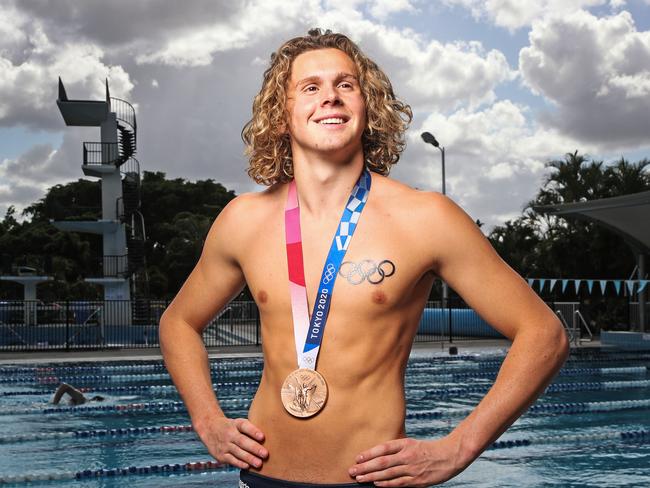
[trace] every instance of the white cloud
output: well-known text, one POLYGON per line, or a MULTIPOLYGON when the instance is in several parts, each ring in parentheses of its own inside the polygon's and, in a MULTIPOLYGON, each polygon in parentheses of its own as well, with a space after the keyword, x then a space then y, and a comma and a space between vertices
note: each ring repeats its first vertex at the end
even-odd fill
POLYGON ((57 94, 57 80, 60 75, 66 86, 72 88, 77 97, 104 98, 102 79, 108 76, 114 94, 127 97, 133 86, 128 75, 121 66, 112 66, 103 63, 104 51, 96 45, 79 42, 68 42, 57 44, 51 42, 39 19, 33 19, 13 8, 0 6, 0 26, 0 126, 19 124, 41 128, 62 127, 61 120, 56 110, 52 110, 57 94))
POLYGON ((462 105, 476 107, 495 100, 494 88, 501 83, 513 79, 515 73, 509 66, 503 53, 497 50, 486 51, 479 41, 441 43, 436 40, 428 40, 410 29, 399 29, 375 23, 346 11, 328 11, 319 16, 323 24, 335 30, 347 33, 387 72, 398 95, 421 110, 450 110, 462 105))
POLYGON ((528 86, 554 103, 557 109, 544 114, 544 121, 581 140, 623 147, 647 145, 650 122, 650 31, 638 32, 631 16, 627 11, 608 17, 599 18, 585 11, 578 11, 569 15, 549 17, 534 24, 529 36, 531 44, 521 50, 519 59, 520 73, 528 86))
POLYGON ((416 187, 441 191, 440 153, 420 140, 420 132, 431 131, 446 149, 446 174, 447 194, 464 208, 474 219, 479 218, 489 226, 483 229, 488 232, 491 226, 502 223, 504 216, 519 212, 526 202, 532 199, 541 185, 545 171, 545 161, 563 156, 567 152, 579 147, 581 152, 590 151, 594 146, 579 145, 574 139, 530 121, 527 108, 507 100, 501 100, 478 111, 460 109, 447 116, 437 113, 431 114, 418 126, 409 131, 409 145, 402 160, 395 168, 393 175, 416 187))
MULTIPOLYGON (((545 161, 576 149, 594 154, 592 133, 593 120, 603 119, 615 133, 625 113, 635 115, 646 109, 648 96, 647 37, 620 19, 615 30, 606 17, 602 29, 607 42, 592 34, 591 18, 581 24, 567 13, 581 7, 611 5, 611 1, 519 1, 438 0, 473 10, 476 16, 512 30, 533 23, 526 70, 520 61, 520 77, 534 90, 556 105, 556 117, 545 116, 546 125, 534 122, 535 114, 524 105, 497 98, 500 87, 517 76, 501 52, 477 41, 481 33, 458 32, 458 41, 439 41, 434 30, 417 30, 391 23, 391 15, 425 5, 422 1, 324 0, 220 2, 197 0, 188 3, 115 0, 111 2, 82 2, 74 9, 59 9, 47 1, 0 5, 0 125, 24 124, 66 130, 61 148, 43 147, 0 163, 0 216, 8 204, 26 205, 41 197, 45 187, 80 178, 81 141, 99 139, 98 129, 65 128, 55 105, 57 77, 60 73, 71 98, 103 98, 103 77, 110 75, 111 93, 138 105, 138 154, 143 170, 164 171, 171 177, 198 179, 213 178, 238 192, 256 189, 245 173, 246 164, 239 132, 250 114, 253 95, 258 91, 271 52, 284 41, 317 26, 346 33, 387 72, 399 97, 414 107, 415 119, 403 159, 392 175, 422 189, 440 189, 439 151, 422 143, 418 133, 429 129, 447 148, 447 191, 476 218, 493 225, 514 214, 538 190, 545 161), (553 10, 567 17, 564 25, 552 18, 553 10), (132 5, 132 15, 123 17, 124 5, 132 5), (604 101, 618 105, 603 108, 604 101)), ((637 134, 649 124, 637 126, 636 144, 643 139, 637 134)), ((633 116, 634 124, 646 120, 633 116)))
MULTIPOLYGON (((607 3, 607 0, 440 0, 446 4, 452 6, 459 6, 468 9, 477 20, 486 19, 498 26, 513 31, 531 25, 534 21, 542 18, 549 14, 560 15, 572 12, 579 9, 603 5, 607 3)), ((611 5, 620 4, 620 0, 611 0, 611 5)))
POLYGON ((60 147, 54 147, 50 144, 36 144, 31 147, 15 158, 5 158, 0 161, 0 220, 10 205, 15 205, 18 215, 26 207, 40 199, 44 196, 47 189, 57 184, 63 184, 82 178, 86 178, 80 170, 82 153, 80 140, 96 140, 99 128, 77 127, 66 128, 60 147))
POLYGON ((276 0, 257 0, 246 4, 239 14, 230 19, 228 23, 218 20, 211 24, 195 28, 184 33, 168 37, 161 48, 140 54, 135 59, 140 63, 158 63, 176 66, 205 66, 211 63, 216 53, 240 49, 262 41, 272 33, 281 30, 288 30, 313 9, 318 9, 320 2, 307 0, 291 2, 276 0))
MULTIPOLYGON (((609 81, 609 86, 620 89, 626 99, 642 98, 650 96, 650 70, 645 70, 645 71, 631 75, 623 75, 613 76, 609 81)), ((607 86, 604 86, 602 91, 597 94, 600 96, 607 96, 610 91, 607 86)))
POLYGON ((0 218, 4 216, 8 207, 14 204, 18 215, 29 204, 41 198, 49 185, 48 180, 52 179, 53 162, 58 151, 48 144, 37 144, 16 159, 6 159, 0 162, 0 212, 0 218))
MULTIPOLYGON (((256 53, 252 62, 254 66, 266 65, 267 51, 277 46, 268 43, 271 32, 278 38, 284 33, 284 38, 304 34, 309 27, 317 26, 347 33, 364 47, 373 46, 377 48, 372 54, 391 73, 394 85, 410 99, 409 103, 432 109, 450 109, 466 103, 473 107, 495 100, 494 87, 514 76, 503 54, 496 50, 487 51, 476 41, 443 43, 433 40, 426 40, 412 30, 392 27, 363 18, 360 8, 364 2, 330 0, 323 4, 316 0, 305 0, 293 2, 257 0, 248 4, 227 23, 218 20, 180 32, 174 31, 154 48, 144 44, 133 44, 135 59, 139 64, 185 67, 210 66, 219 53, 238 52, 249 49, 256 53)), ((377 16, 415 8, 407 1, 389 2, 374 0, 367 6, 377 16)))
POLYGON ((408 0, 374 0, 370 3, 369 10, 371 15, 378 20, 384 21, 391 15, 398 12, 415 12, 416 10, 412 3, 408 0))

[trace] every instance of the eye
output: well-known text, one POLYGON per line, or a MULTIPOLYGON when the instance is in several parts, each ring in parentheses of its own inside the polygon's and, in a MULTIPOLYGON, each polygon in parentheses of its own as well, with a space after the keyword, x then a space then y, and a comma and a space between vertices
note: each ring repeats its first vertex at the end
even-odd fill
POLYGON ((339 83, 339 87, 344 88, 353 88, 353 87, 352 83, 346 81, 339 83))
POLYGON ((312 93, 317 91, 318 89, 317 85, 311 84, 306 86, 303 89, 304 92, 308 92, 312 93))

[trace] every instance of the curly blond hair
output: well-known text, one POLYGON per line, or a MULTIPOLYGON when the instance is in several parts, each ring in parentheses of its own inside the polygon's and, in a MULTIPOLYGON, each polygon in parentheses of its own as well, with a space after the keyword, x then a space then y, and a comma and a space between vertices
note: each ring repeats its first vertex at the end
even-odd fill
POLYGON ((271 63, 264 73, 262 88, 253 101, 252 119, 244 126, 241 135, 246 147, 246 153, 249 158, 248 175, 259 184, 270 185, 280 182, 289 182, 293 177, 293 163, 289 136, 285 130, 287 118, 287 85, 290 78, 293 60, 302 53, 313 50, 335 48, 344 52, 353 60, 357 68, 361 90, 365 102, 367 124, 362 136, 362 141, 365 163, 368 169, 387 176, 392 165, 397 162, 405 146, 404 133, 412 119, 411 108, 396 98, 389 79, 377 64, 364 55, 357 45, 345 35, 319 29, 311 29, 306 36, 293 38, 282 45, 271 57, 271 63))

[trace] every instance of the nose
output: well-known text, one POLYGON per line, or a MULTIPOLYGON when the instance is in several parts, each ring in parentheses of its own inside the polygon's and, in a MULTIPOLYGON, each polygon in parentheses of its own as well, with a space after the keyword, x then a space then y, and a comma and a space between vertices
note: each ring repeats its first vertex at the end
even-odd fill
POLYGON ((322 96, 321 102, 321 106, 331 105, 336 106, 342 104, 342 101, 335 87, 326 87, 328 88, 323 88, 321 92, 322 96))

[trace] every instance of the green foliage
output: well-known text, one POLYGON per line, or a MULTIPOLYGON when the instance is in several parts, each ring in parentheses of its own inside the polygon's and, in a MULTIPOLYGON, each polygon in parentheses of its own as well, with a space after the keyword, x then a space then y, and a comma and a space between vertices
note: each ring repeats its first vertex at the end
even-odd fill
MULTIPOLYGON (((565 154, 564 160, 549 161, 546 166, 551 169, 536 197, 524 207, 522 216, 494 228, 488 238, 501 257, 522 276, 540 278, 620 279, 629 277, 636 264, 634 253, 620 235, 592 221, 548 215, 534 211, 532 207, 591 200, 618 196, 650 190, 650 174, 647 170, 650 162, 647 158, 632 164, 623 158, 606 167, 602 161, 592 161, 577 152, 565 154)), ((608 305, 603 303, 601 308, 592 310, 592 319, 596 324, 624 322, 624 299, 618 307, 612 307, 611 299, 608 305)), ((572 290, 563 295, 559 293, 543 297, 549 300, 576 300, 572 290)), ((585 294, 581 299, 588 302, 594 298, 585 294)))
MULTIPOLYGON (((575 153, 567 154, 563 160, 550 161, 547 165, 551 170, 535 198, 525 206, 521 216, 493 229, 488 238, 501 257, 523 276, 537 277, 598 278, 620 278, 628 276, 635 264, 633 255, 620 236, 589 221, 571 220, 540 214, 533 210, 533 206, 596 199, 650 190, 649 160, 645 159, 636 163, 629 163, 624 158, 608 166, 575 153)), ((55 277, 54 281, 39 285, 39 297, 44 300, 65 299, 101 299, 102 289, 83 280, 98 271, 98 260, 101 255, 101 236, 59 231, 50 224, 51 219, 71 219, 94 220, 100 217, 101 188, 98 181, 80 180, 50 188, 45 196, 23 211, 24 220, 18 221, 14 207, 10 207, 0 224, 0 267, 7 274, 12 264, 29 265, 55 277)), ((147 238, 145 252, 151 297, 169 299, 175 295, 199 258, 205 237, 213 220, 236 195, 211 179, 191 182, 181 178, 167 179, 163 172, 143 172, 141 198, 147 238)), ((22 299, 22 287, 3 282, 0 288, 0 299, 22 299)), ((435 283, 435 298, 439 297, 440 285, 435 283)), ((558 295, 548 298, 561 299, 558 295)), ((603 310, 606 315, 614 312, 603 310)))
POLYGON ((146 255, 151 297, 160 298, 172 298, 180 288, 199 258, 204 241, 212 222, 229 201, 235 197, 235 193, 210 179, 191 182, 179 178, 171 180, 165 179, 165 173, 144 171, 142 185, 142 212, 144 216, 147 234, 146 255))
POLYGON ((74 182, 63 185, 57 185, 49 189, 45 197, 38 202, 26 208, 22 213, 32 222, 48 222, 52 220, 72 219, 79 220, 95 220, 101 218, 101 190, 99 182, 80 179, 74 182))
POLYGON ((650 190, 650 174, 646 169, 650 164, 647 158, 631 165, 624 158, 606 167, 602 161, 591 161, 576 152, 566 154, 565 159, 549 161, 546 166, 551 169, 536 197, 525 205, 522 216, 494 228, 489 236, 489 240, 500 255, 521 275, 535 277, 598 278, 618 278, 629 275, 635 265, 634 255, 621 236, 591 221, 553 216, 536 212, 532 207, 606 198, 650 190))
MULTIPOLYGON (((84 278, 98 275, 100 257, 102 253, 101 235, 59 231, 50 224, 50 220, 95 220, 101 217, 101 190, 99 181, 80 180, 52 187, 42 199, 24 210, 22 223, 16 219, 14 207, 10 207, 0 225, 0 271, 10 274, 16 265, 27 265, 54 277, 54 281, 39 285, 39 298, 45 300, 68 299, 102 299, 101 287, 87 283, 84 278)), ((172 298, 176 293, 198 260, 205 237, 214 218, 236 194, 210 179, 194 182, 178 179, 168 180, 162 172, 144 172, 141 191, 142 207, 147 236, 145 255, 150 286, 150 296, 157 298, 172 298)), ((0 299, 22 299, 22 287, 4 282, 0 287, 0 299)))

